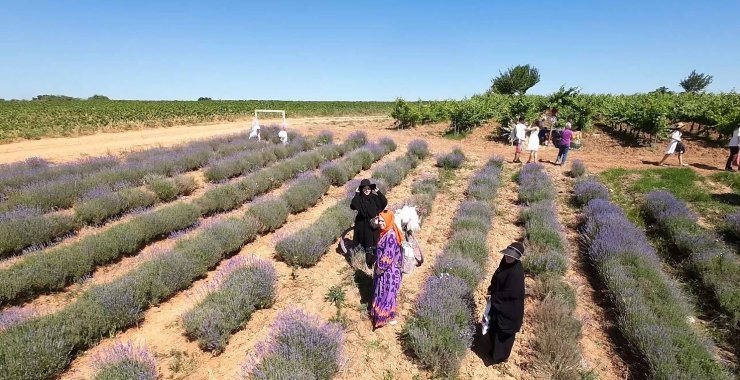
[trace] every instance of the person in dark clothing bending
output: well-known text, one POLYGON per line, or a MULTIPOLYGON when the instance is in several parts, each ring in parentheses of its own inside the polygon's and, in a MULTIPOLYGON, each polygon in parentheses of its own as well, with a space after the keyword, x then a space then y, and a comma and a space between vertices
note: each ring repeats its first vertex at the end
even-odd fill
POLYGON ((491 340, 493 361, 497 364, 504 362, 509 358, 512 349, 516 334, 522 326, 524 311, 524 300, 525 292, 524 271, 520 260, 524 254, 524 245, 519 242, 514 242, 501 252, 505 254, 492 278, 488 291, 491 307, 489 315, 490 323, 489 336, 491 340))
POLYGON ((388 203, 386 198, 378 189, 376 185, 371 183, 369 179, 363 179, 360 184, 351 202, 350 208, 357 211, 354 226, 354 242, 362 246, 366 252, 366 262, 368 267, 372 268, 375 260, 375 250, 380 234, 380 230, 375 226, 373 226, 371 221, 378 216, 380 212, 384 210, 388 203))

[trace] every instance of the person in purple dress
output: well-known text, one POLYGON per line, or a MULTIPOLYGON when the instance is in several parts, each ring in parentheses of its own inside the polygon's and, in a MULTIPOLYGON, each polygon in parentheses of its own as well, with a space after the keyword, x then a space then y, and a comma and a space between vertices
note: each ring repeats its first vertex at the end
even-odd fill
POLYGON ((400 288, 402 275, 402 249, 403 235, 394 222, 394 213, 384 209, 378 216, 378 223, 380 231, 380 237, 376 249, 377 259, 374 266, 372 306, 370 310, 370 314, 374 329, 382 327, 389 323, 393 326, 397 323, 396 319, 397 297, 400 288))

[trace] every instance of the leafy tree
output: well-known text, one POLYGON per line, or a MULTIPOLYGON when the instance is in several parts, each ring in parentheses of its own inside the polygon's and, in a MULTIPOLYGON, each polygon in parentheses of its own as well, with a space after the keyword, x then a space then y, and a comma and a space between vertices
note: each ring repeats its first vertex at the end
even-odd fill
POLYGON ((684 89, 685 92, 696 93, 703 92, 708 85, 712 83, 713 76, 702 73, 697 73, 696 70, 692 70, 692 72, 684 79, 680 82, 680 86, 684 89))
POLYGON ((546 104, 546 108, 552 110, 556 114, 561 109, 565 107, 573 107, 575 97, 579 94, 579 88, 573 87, 567 89, 562 85, 558 91, 548 96, 546 104))
POLYGON ((96 94, 88 98, 88 100, 110 100, 107 96, 96 94))
POLYGON ((652 94, 674 94, 674 92, 669 90, 666 86, 662 86, 651 92, 649 93, 652 94))
POLYGON ((505 72, 499 72, 499 76, 493 79, 490 92, 495 93, 513 95, 523 95, 532 87, 540 81, 540 77, 538 69, 533 66, 527 65, 519 65, 509 69, 505 72))
POLYGON ((39 95, 31 99, 37 101, 48 101, 61 100, 66 101, 75 100, 79 100, 79 98, 72 97, 63 95, 39 95))
POLYGON ((200 97, 196 100, 199 101, 210 101, 213 99, 209 97, 200 97))

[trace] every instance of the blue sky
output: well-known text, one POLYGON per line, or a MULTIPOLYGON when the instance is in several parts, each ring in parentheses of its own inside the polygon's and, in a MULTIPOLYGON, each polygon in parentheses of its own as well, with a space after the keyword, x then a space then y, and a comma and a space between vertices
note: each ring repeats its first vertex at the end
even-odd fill
POLYGON ((577 86, 590 93, 629 93, 649 91, 663 85, 678 91, 678 82, 693 69, 715 75, 710 91, 740 90, 740 1, 482 1, 232 1, 32 1, 0 0, 0 98, 30 98, 39 94, 63 94, 82 97, 100 93, 116 99, 194 99, 202 95, 216 99, 391 100, 397 97, 433 99, 460 98, 484 91, 498 72, 516 64, 532 64, 540 69, 542 81, 529 92, 544 94, 556 90, 560 85, 577 86))

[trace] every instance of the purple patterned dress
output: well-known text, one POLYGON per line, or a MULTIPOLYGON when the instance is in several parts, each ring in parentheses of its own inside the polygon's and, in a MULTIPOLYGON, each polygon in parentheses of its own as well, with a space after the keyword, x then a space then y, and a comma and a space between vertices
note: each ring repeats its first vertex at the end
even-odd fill
POLYGON ((380 238, 377 247, 377 260, 375 264, 374 278, 373 280, 374 290, 372 306, 370 313, 374 328, 380 328, 396 318, 397 299, 397 295, 400 288, 402 275, 401 267, 402 265, 402 251, 394 231, 391 230, 380 238))

